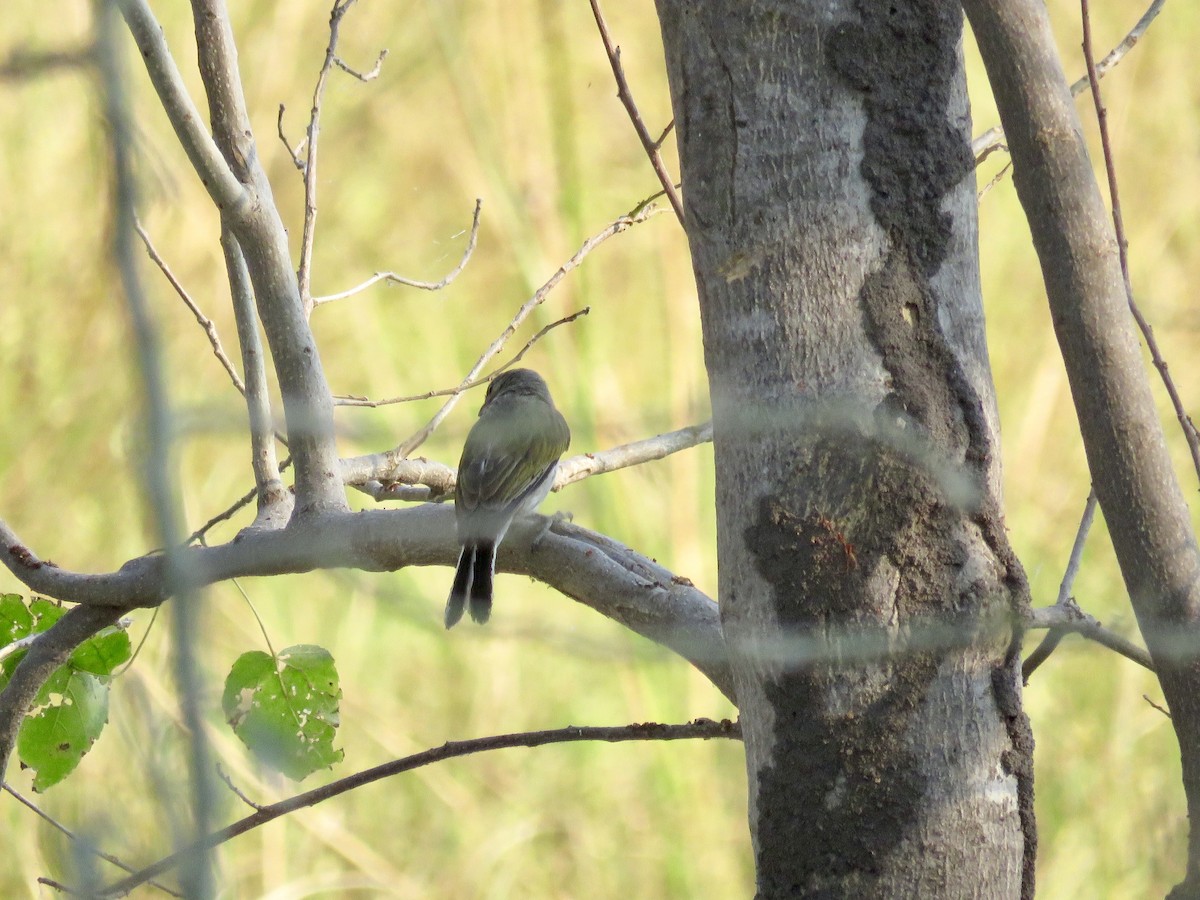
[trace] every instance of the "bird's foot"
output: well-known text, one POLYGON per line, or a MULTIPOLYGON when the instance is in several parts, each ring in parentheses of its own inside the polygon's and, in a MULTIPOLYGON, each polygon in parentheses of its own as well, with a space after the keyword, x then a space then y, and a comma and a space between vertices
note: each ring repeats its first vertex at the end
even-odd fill
POLYGON ((571 522, 573 517, 572 513, 565 511, 559 511, 547 516, 540 516, 541 522, 539 530, 531 542, 531 548, 536 550, 541 542, 552 529, 556 525, 565 522, 571 522))

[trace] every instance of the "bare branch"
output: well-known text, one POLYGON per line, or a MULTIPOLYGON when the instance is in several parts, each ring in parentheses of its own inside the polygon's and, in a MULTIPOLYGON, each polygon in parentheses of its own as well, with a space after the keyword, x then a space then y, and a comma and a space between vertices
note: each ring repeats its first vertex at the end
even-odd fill
POLYGON ((1031 629, 1049 628, 1053 630, 1078 634, 1112 650, 1151 671, 1157 671, 1154 661, 1146 650, 1125 638, 1103 627, 1097 619, 1081 610, 1071 601, 1061 605, 1032 609, 1025 626, 1031 629))
POLYGON ((277 133, 280 140, 285 147, 294 165, 299 171, 303 173, 305 166, 304 161, 300 154, 304 147, 307 139, 303 139, 293 148, 285 134, 283 128, 283 119, 285 111, 285 105, 280 103, 277 118, 277 133))
POLYGON ((541 329, 509 360, 497 369, 463 388, 459 387, 430 391, 423 394, 392 398, 374 401, 364 397, 346 396, 335 396, 335 404, 339 405, 361 407, 374 407, 428 399, 441 396, 454 396, 468 390, 488 383, 501 373, 513 366, 525 356, 532 346, 552 330, 560 326, 569 324, 590 313, 591 307, 586 307, 581 310, 550 323, 541 329))
MULTIPOLYGON (((1092 524, 1097 503, 1094 489, 1089 494, 1085 503, 1085 509, 1080 522, 1054 607, 1067 608, 1079 612, 1070 597, 1071 589, 1081 563, 1082 553, 1092 524)), ((1052 628, 1039 645, 1024 661, 1022 669, 1023 680, 1027 684, 1031 675, 1055 650, 1067 632, 1062 628, 1052 628)))
POLYGON ((457 403, 462 394, 479 376, 486 364, 500 352, 511 337, 534 310, 545 301, 549 294, 568 273, 579 266, 592 251, 606 240, 648 219, 663 210, 651 205, 641 205, 635 212, 621 216, 597 234, 587 239, 573 256, 563 264, 518 310, 508 325, 478 359, 447 401, 425 425, 391 452, 397 458, 407 457, 425 441, 441 423, 457 403))
POLYGON ((669 124, 657 141, 650 136, 631 93, 620 59, 620 48, 614 45, 598 0, 590 0, 591 8, 618 87, 618 97, 626 110, 645 151, 681 226, 686 227, 684 210, 681 201, 659 152, 662 143, 670 131, 673 123, 669 124))
MULTIPOLYGON (((251 489, 224 511, 215 515, 194 532, 184 541, 184 545, 190 545, 198 541, 202 542, 208 531, 221 522, 229 520, 240 510, 255 500, 259 493, 258 488, 256 487, 251 489)), ((287 469, 291 464, 291 457, 286 457, 279 466, 281 472, 287 469)))
POLYGON ((347 508, 345 489, 337 475, 337 450, 331 396, 319 354, 300 299, 297 275, 291 263, 288 238, 257 150, 241 84, 236 51, 225 0, 192 0, 199 68, 208 96, 210 117, 215 140, 230 167, 251 192, 254 202, 224 217, 240 245, 278 378, 288 427, 289 446, 295 462, 296 501, 292 518, 347 508))
POLYGON ((530 748, 575 741, 601 741, 606 742, 741 739, 741 728, 737 722, 698 719, 685 724, 642 723, 616 727, 574 726, 552 730, 499 735, 469 740, 448 742, 442 746, 376 766, 260 809, 229 826, 207 836, 200 845, 180 851, 99 892, 100 896, 123 895, 150 878, 178 866, 182 853, 202 849, 210 850, 240 835, 280 817, 303 808, 312 806, 360 787, 434 763, 482 752, 520 747, 530 748))
POLYGON ((340 57, 334 56, 333 63, 344 72, 365 83, 375 80, 381 72, 381 67, 389 52, 386 48, 380 51, 373 68, 364 73, 357 70, 347 65, 340 57))
POLYGON ((305 188, 305 209, 298 272, 298 283, 301 302, 306 316, 310 315, 313 307, 311 292, 311 269, 317 213, 317 167, 321 109, 325 88, 329 73, 334 64, 341 20, 357 0, 334 0, 329 19, 329 40, 314 90, 309 122, 306 134, 306 155, 303 169, 305 188))
POLYGON ((554 487, 556 491, 568 485, 594 475, 601 474, 663 458, 679 451, 712 441, 712 422, 688 427, 597 453, 573 457, 560 464, 554 487))
MULTIPOLYGON (((1146 11, 1123 40, 1106 55, 1095 67, 1097 78, 1102 77, 1118 64, 1125 55, 1138 41, 1161 11, 1166 0, 1154 0, 1146 11)), ((1007 149, 1004 143, 1004 132, 1002 126, 995 126, 974 139, 972 143, 972 150, 977 166, 994 151, 1007 149)), ((1089 75, 1086 74, 1074 82, 1070 88, 1072 96, 1077 96, 1089 88, 1089 75)))
POLYGON ((428 291, 438 291, 452 283, 464 269, 476 247, 480 222, 482 199, 477 199, 467 243, 459 262, 447 275, 437 282, 428 282, 410 279, 392 272, 378 272, 365 281, 340 293, 313 298, 312 303, 313 308, 327 303, 353 296, 382 281, 392 284, 428 291))
MULTIPOLYGON (((516 522, 498 553, 497 570, 533 577, 688 659, 728 697, 733 697, 717 605, 688 581, 607 537, 565 522, 530 515, 516 522)), ((413 508, 328 513, 294 521, 283 530, 246 532, 227 544, 181 550, 191 589, 236 577, 297 573, 329 568, 355 568, 366 571, 394 571, 409 565, 453 566, 457 558, 453 509, 447 505, 427 504, 413 508)), ((114 612, 105 625, 131 607, 157 607, 170 596, 162 555, 143 556, 126 562, 117 572, 93 575, 76 573, 43 562, 0 519, 0 560, 28 588, 43 595, 114 612)))
MULTIPOLYGON (((78 843, 78 836, 28 799, 19 793, 6 783, 1 783, 0 787, 20 803, 30 810, 55 829, 85 851, 115 866, 128 873, 135 873, 134 869, 114 855, 99 850, 90 842, 78 843)), ((174 897, 181 897, 185 896, 156 881, 150 879, 149 884, 162 892, 174 897)))
POLYGON ((228 222, 223 221, 220 239, 231 291, 231 298, 247 382, 244 394, 247 406, 253 469, 255 478, 258 509, 255 525, 259 527, 283 527, 293 510, 293 497, 283 484, 275 447, 276 439, 286 445, 286 440, 275 431, 267 381, 265 357, 258 331, 253 290, 244 256, 228 222))
POLYGON ((246 387, 224 349, 215 325, 200 309, 156 249, 151 239, 140 221, 135 221, 135 229, 142 241, 150 258, 157 266, 180 298, 184 302, 206 334, 215 356, 229 375, 235 388, 245 397, 246 387))
POLYGON ((170 53, 163 31, 145 0, 116 0, 147 68, 148 74, 179 140, 214 203, 222 210, 242 211, 249 202, 248 192, 231 170, 201 119, 199 111, 188 94, 181 75, 170 53))
POLYGON ((1081 0, 1083 36, 1083 51, 1088 70, 1087 80, 1090 86, 1097 117, 1111 203, 1111 212, 1117 243, 1128 306, 1141 332, 1166 389, 1190 450, 1195 472, 1200 479, 1200 436, 1185 409, 1180 395, 1160 350, 1152 328, 1135 301, 1128 265, 1128 242, 1124 228, 1114 159, 1107 121, 1107 114, 1101 94, 1099 69, 1094 61, 1088 0, 1081 0))

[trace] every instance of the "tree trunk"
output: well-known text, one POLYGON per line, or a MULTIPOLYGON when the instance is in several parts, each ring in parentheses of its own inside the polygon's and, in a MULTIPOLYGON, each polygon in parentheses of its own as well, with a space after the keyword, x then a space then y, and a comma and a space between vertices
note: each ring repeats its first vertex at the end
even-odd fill
POLYGON ((714 418, 721 608, 745 735, 753 839, 760 897, 1013 897, 1033 890, 1032 739, 1021 707, 1015 619, 1028 602, 1026 582, 1002 528, 996 412, 984 338, 978 271, 975 185, 961 47, 962 17, 957 2, 708 2, 657 0, 680 148, 687 226, 699 296, 714 418))

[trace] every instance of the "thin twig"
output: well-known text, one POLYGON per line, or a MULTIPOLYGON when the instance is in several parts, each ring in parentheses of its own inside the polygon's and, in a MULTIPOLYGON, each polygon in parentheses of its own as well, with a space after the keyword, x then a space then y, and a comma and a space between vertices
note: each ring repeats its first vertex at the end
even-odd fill
POLYGON ((229 375, 236 389, 244 396, 246 392, 245 384, 224 349, 215 325, 200 309, 156 249, 150 237, 140 221, 135 221, 135 230, 141 239, 150 258, 157 266, 180 298, 188 308, 206 333, 214 354, 229 375))
POLYGON ((1172 718, 1171 714, 1166 708, 1152 700, 1148 695, 1143 694, 1143 699, 1153 708, 1161 713, 1169 719, 1172 718))
POLYGON ((316 307, 331 302, 353 296, 382 281, 389 283, 427 291, 437 291, 443 289, 456 279, 464 269, 476 248, 481 214, 482 199, 477 199, 467 243, 457 265, 438 282, 428 282, 411 279, 392 272, 378 272, 365 281, 344 291, 335 294, 312 298, 312 306, 316 307))
POLYGON ((1134 319, 1142 333, 1154 365, 1158 371, 1166 389, 1190 450, 1196 475, 1200 479, 1200 436, 1187 413, 1180 395, 1159 348, 1151 326, 1135 301, 1128 264, 1128 242, 1123 222, 1114 157, 1107 122, 1107 111, 1103 102, 1099 81, 1100 75, 1094 57, 1088 0, 1080 0, 1082 25, 1083 49, 1093 101, 1096 112, 1111 202, 1111 211, 1128 305, 1134 319))
POLYGON ((977 202, 982 201, 987 194, 1003 180, 1012 167, 1012 162, 1010 158, 1005 164, 979 192, 977 196, 977 202))
POLYGON ((303 138, 294 149, 284 132, 283 125, 283 119, 285 112, 285 105, 280 102, 277 118, 277 133, 280 140, 285 147, 297 170, 303 173, 305 168, 304 160, 300 154, 304 147, 307 139, 303 138))
POLYGON ((710 421, 595 453, 583 454, 569 459, 560 464, 553 488, 556 492, 568 485, 592 476, 606 473, 660 459, 689 448, 712 441, 712 422, 710 421))
MULTIPOLYGON (((202 540, 213 527, 222 522, 230 519, 240 510, 254 501, 258 493, 258 488, 253 488, 245 494, 224 511, 214 516, 192 533, 184 542, 185 546, 202 540)), ((281 472, 287 469, 292 463, 291 457, 287 457, 280 464, 279 468, 281 472)))
POLYGON ((307 135, 305 164, 303 169, 305 188, 305 208, 298 275, 300 297, 306 314, 310 314, 313 306, 311 295, 311 269, 317 211, 317 162, 321 108, 328 75, 334 64, 341 20, 357 0, 334 0, 330 15, 329 26, 330 38, 314 90, 307 135))
POLYGON ((659 150, 661 144, 671 129, 671 124, 664 130, 661 137, 656 141, 649 134, 631 93, 620 59, 620 48, 614 45, 598 0, 590 0, 591 8, 618 87, 618 97, 625 108, 641 143, 681 225, 686 228, 684 210, 679 196, 675 189, 673 180, 667 171, 659 150))
POLYGON ((510 359, 495 370, 471 383, 464 388, 459 387, 434 390, 422 394, 374 400, 364 397, 349 395, 335 395, 334 400, 336 405, 356 407, 374 407, 430 399, 442 396, 452 396, 488 383, 500 374, 518 363, 537 342, 553 329, 573 322, 590 313, 591 307, 586 307, 578 311, 548 324, 541 329, 510 359))
POLYGON ((662 211, 658 206, 642 206, 634 213, 621 216, 597 234, 587 239, 570 259, 563 263, 559 268, 518 310, 508 325, 494 341, 486 348, 446 402, 424 426, 391 452, 398 458, 407 457, 425 441, 449 414, 463 393, 479 376, 486 364, 500 352, 511 337, 530 314, 545 301, 551 291, 597 247, 610 238, 648 219, 662 211))
POLYGON ((1106 628, 1094 617, 1084 612, 1074 603, 1033 609, 1023 624, 1028 629, 1048 628, 1068 631, 1100 644, 1153 672, 1156 668, 1148 651, 1120 635, 1106 628))
MULTIPOLYGON (((1085 509, 1082 516, 1055 603, 1055 607, 1066 607, 1070 602, 1071 590, 1081 564, 1083 550, 1094 519, 1097 502, 1095 491, 1091 489, 1085 503, 1085 509)), ((1055 650, 1067 632, 1061 628, 1052 628, 1024 662, 1022 668, 1023 679, 1026 684, 1031 675, 1055 650)))
MULTIPOLYGON (((1143 15, 1120 43, 1113 48, 1095 68, 1098 77, 1102 77, 1118 64, 1129 50, 1136 44, 1160 12, 1166 0, 1154 0, 1143 15)), ((1004 132, 1000 126, 995 126, 974 139, 972 143, 972 150, 977 165, 998 149, 1004 149, 1004 132)), ((1090 76, 1086 74, 1072 84, 1071 93, 1075 97, 1090 87, 1090 76)))
POLYGON ((262 804, 257 803, 249 798, 243 791, 236 786, 231 777, 218 762, 216 765, 216 772, 219 778, 223 781, 230 791, 252 809, 260 811, 264 808, 262 804))
MULTIPOLYGON (((31 801, 12 788, 7 782, 0 784, 2 789, 53 827, 73 842, 78 842, 78 836, 31 801)), ((89 842, 77 845, 84 848, 90 853, 128 873, 134 873, 135 869, 115 856, 99 850, 89 842)), ((185 896, 156 881, 150 880, 149 884, 154 887, 173 897, 185 896)))
POLYGON ((448 742, 442 746, 383 764, 262 808, 225 828, 212 833, 193 846, 153 863, 132 876, 99 891, 99 896, 112 896, 126 893, 146 880, 175 867, 183 854, 201 849, 211 849, 270 821, 305 807, 309 807, 365 785, 433 763, 485 751, 521 747, 535 747, 564 742, 589 741, 619 742, 694 739, 741 739, 740 725, 735 722, 698 719, 688 723, 672 725, 649 723, 612 727, 570 727, 545 731, 499 735, 469 740, 448 742))
POLYGON ((381 50, 373 67, 367 72, 361 72, 347 65, 340 57, 334 56, 333 60, 333 64, 346 73, 360 81, 365 83, 375 80, 380 75, 383 62, 387 58, 389 51, 386 49, 381 50))

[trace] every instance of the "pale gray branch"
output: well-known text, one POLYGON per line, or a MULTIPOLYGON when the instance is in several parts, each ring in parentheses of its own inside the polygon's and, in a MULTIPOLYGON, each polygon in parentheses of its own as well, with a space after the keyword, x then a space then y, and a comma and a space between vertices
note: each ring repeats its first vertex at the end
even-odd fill
POLYGON ((552 290, 569 272, 578 267, 591 252, 606 240, 663 211, 659 206, 647 205, 642 206, 632 213, 621 216, 597 234, 587 239, 572 257, 560 266, 556 272, 523 304, 503 331, 481 355, 446 402, 426 424, 393 451, 399 457, 407 457, 432 434, 454 407, 464 391, 477 379, 487 363, 499 353, 520 326, 536 308, 544 302, 552 290))
POLYGON ((331 396, 318 351, 301 302, 296 271, 292 268, 287 233, 273 199, 270 184, 260 162, 243 95, 234 41, 224 0, 192 0, 200 73, 208 95, 210 118, 216 142, 238 179, 249 186, 254 203, 225 217, 241 248, 280 386, 288 428, 288 441, 296 470, 294 517, 348 508, 343 485, 337 475, 338 463, 331 396))
POLYGON ((145 0, 116 0, 134 39, 156 92, 181 144, 215 204, 221 210, 242 211, 249 202, 248 192, 231 170, 217 145, 204 125, 199 112, 188 93, 165 39, 164 33, 145 0))
POLYGON ((710 421, 593 454, 585 454, 573 457, 560 464, 554 487, 554 491, 596 474, 601 474, 663 458, 667 456, 712 440, 712 423, 710 421))
POLYGON ((283 438, 274 429, 263 349, 259 335, 252 285, 241 248, 228 223, 222 222, 221 241, 246 379, 245 397, 247 406, 252 459, 258 505, 255 525, 262 527, 281 527, 292 512, 293 496, 283 483, 274 442, 283 438))
POLYGON ((226 371, 236 389, 245 397, 246 391, 245 384, 226 353, 215 325, 200 309, 157 250, 142 224, 138 221, 134 223, 136 230, 144 245, 147 253, 204 330, 216 357, 226 371))
POLYGON ((1075 633, 1110 649, 1151 671, 1155 671, 1155 665, 1148 651, 1118 634, 1107 629, 1094 617, 1084 612, 1072 602, 1031 610, 1025 627, 1031 629, 1050 629, 1054 631, 1075 633))
POLYGON ((435 282, 430 282, 411 279, 390 271, 376 273, 371 277, 357 285, 339 293, 312 298, 312 306, 314 307, 353 296, 380 282, 429 291, 437 291, 443 289, 453 282, 464 269, 476 248, 481 214, 482 199, 477 199, 473 216, 473 221, 469 232, 467 244, 457 265, 441 279, 435 282))
MULTIPOLYGON (((1167 0, 1154 0, 1142 16, 1122 41, 1113 48, 1096 66, 1097 75, 1102 77, 1118 64, 1125 55, 1138 41, 1161 11, 1167 0)), ((978 136, 972 142, 972 149, 977 165, 997 150, 1006 149, 1004 131, 1001 126, 995 126, 978 136)), ((1089 88, 1089 79, 1086 74, 1073 83, 1070 88, 1072 96, 1077 96, 1089 88)))
MULTIPOLYGON (((533 515, 515 523, 498 554, 499 571, 529 575, 686 658, 732 700, 732 686, 725 659, 717 604, 688 582, 610 538, 568 523, 533 515)), ((212 547, 192 547, 182 552, 193 588, 238 577, 297 573, 330 568, 353 568, 369 571, 393 571, 411 565, 452 566, 458 557, 453 510, 449 505, 429 504, 407 509, 379 509, 353 513, 331 512, 296 521, 283 530, 244 532, 232 542, 212 547)), ((34 592, 110 613, 102 622, 108 625, 131 607, 156 607, 169 597, 161 555, 133 558, 116 572, 92 575, 72 572, 42 561, 0 520, 0 556, 13 574, 34 592)))
POLYGON ((532 347, 547 334, 557 327, 568 324, 590 313, 591 307, 586 307, 578 311, 548 324, 542 328, 530 338, 517 354, 501 366, 487 375, 465 386, 429 391, 422 394, 404 396, 375 400, 366 397, 348 396, 338 396, 334 398, 336 405, 371 408, 401 403, 418 401, 441 396, 457 396, 465 391, 488 383, 501 373, 510 368, 520 361, 532 347))
MULTIPOLYGON (((397 494, 389 485, 422 485, 429 489, 433 499, 448 496, 453 493, 457 470, 444 464, 421 458, 398 457, 393 450, 341 460, 341 474, 347 484, 361 486, 380 481, 379 489, 367 491, 377 499, 397 499, 397 494)), ((553 487, 555 491, 591 476, 653 461, 712 440, 712 424, 708 422, 601 451, 577 455, 562 461, 553 487)))

